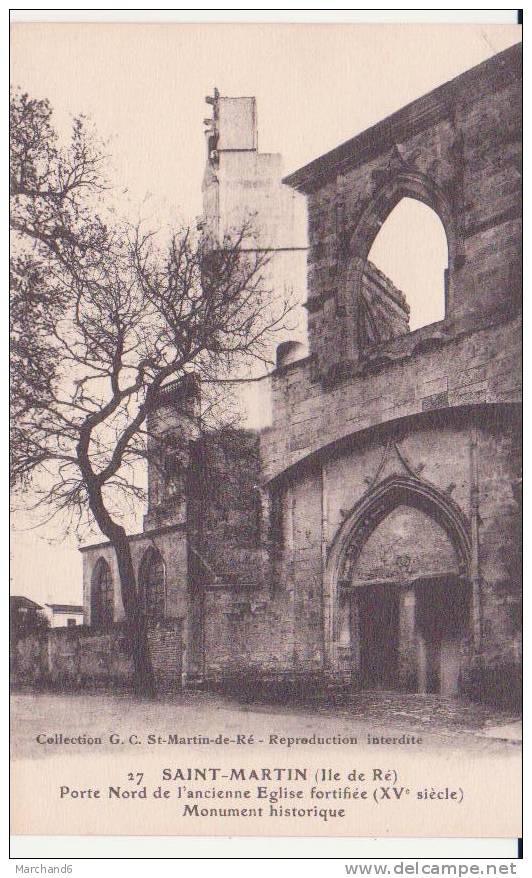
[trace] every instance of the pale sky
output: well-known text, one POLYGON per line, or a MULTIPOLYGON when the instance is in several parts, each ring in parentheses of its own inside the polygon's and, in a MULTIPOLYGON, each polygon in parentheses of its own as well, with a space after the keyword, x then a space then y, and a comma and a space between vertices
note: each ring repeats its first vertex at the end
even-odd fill
MULTIPOLYGON (((76 24, 18 24, 12 25, 11 79, 33 97, 50 99, 60 133, 67 134, 70 117, 81 112, 91 117, 101 138, 110 139, 114 180, 128 190, 132 205, 142 201, 150 192, 149 213, 165 222, 192 221, 201 211, 201 187, 205 158, 202 120, 211 114, 203 99, 217 86, 222 95, 253 95, 257 97, 260 151, 282 153, 286 174, 334 147, 423 94, 520 40, 521 29, 510 25, 434 25, 76 24)), ((413 327, 431 313, 424 290, 437 281, 446 259, 445 245, 437 217, 424 215, 424 205, 403 201, 383 228, 370 256, 408 294, 413 311, 413 327), (427 281, 428 263, 435 263, 435 280, 427 281)), ((12 592, 43 601, 81 601, 81 557, 72 541, 48 530, 12 534, 12 592)))

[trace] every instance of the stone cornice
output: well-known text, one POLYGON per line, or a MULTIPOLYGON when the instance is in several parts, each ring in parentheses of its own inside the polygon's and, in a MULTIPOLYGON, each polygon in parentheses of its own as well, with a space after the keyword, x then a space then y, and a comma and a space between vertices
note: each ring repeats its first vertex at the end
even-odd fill
MULTIPOLYGON (((134 542, 174 532, 186 530, 186 523, 178 523, 144 531, 128 536, 128 542, 134 542)), ((112 543, 108 541, 97 543, 79 547, 79 551, 82 553, 88 551, 101 548, 112 547, 112 543)))

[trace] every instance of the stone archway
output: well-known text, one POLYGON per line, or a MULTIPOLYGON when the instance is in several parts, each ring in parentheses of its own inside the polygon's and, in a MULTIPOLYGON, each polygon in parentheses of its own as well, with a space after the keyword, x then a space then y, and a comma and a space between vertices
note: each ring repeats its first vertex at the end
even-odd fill
POLYGON ((395 475, 390 477, 364 495, 344 522, 329 552, 325 581, 325 639, 330 668, 333 673, 352 679, 363 687, 456 694, 460 670, 460 654, 466 647, 471 629, 470 542, 466 519, 457 505, 433 486, 416 478, 395 475))

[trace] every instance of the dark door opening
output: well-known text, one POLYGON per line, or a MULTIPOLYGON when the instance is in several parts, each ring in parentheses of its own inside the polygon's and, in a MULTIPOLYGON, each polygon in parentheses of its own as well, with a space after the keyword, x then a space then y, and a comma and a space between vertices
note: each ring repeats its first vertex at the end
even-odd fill
POLYGON ((391 586, 372 586, 359 589, 358 596, 361 653, 360 654, 362 678, 365 687, 379 689, 394 689, 397 685, 399 625, 399 611, 398 592, 391 586))
POLYGON ((456 577, 451 576, 438 582, 430 581, 419 583, 416 590, 416 626, 421 638, 424 656, 423 665, 420 669, 421 689, 428 693, 450 695, 457 694, 459 687, 460 661, 460 643, 467 629, 470 612, 470 590, 463 584, 456 581, 456 577))

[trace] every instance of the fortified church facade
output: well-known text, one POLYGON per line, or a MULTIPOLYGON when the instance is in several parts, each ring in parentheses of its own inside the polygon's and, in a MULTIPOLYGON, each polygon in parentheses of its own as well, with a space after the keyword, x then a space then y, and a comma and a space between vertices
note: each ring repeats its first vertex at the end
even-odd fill
MULTIPOLYGON (((149 471, 149 504, 143 532, 130 538, 145 610, 156 626, 170 619, 182 626, 184 682, 214 684, 249 679, 284 681, 318 679, 355 687, 491 697, 518 690, 521 657, 520 500, 521 179, 521 51, 517 45, 457 77, 282 180, 278 158, 257 152, 255 99, 215 97, 207 129, 208 157, 204 183, 205 225, 225 224, 238 208, 255 210, 266 224, 252 245, 270 248, 275 272, 305 300, 300 319, 295 335, 278 346, 276 369, 256 382, 263 422, 232 437, 197 438, 193 425, 202 390, 194 381, 165 387, 151 415, 150 432, 178 436, 180 450, 149 471), (406 298, 367 258, 381 225, 403 198, 417 199, 435 211, 444 226, 448 247, 444 319, 411 332, 406 298), (306 294, 301 283, 301 259, 307 263, 306 294), (308 239, 299 220, 306 201, 308 239), (211 478, 213 466, 224 478, 211 478)), ((85 620, 96 629, 119 620, 123 613, 113 549, 104 544, 83 548, 85 620)))

